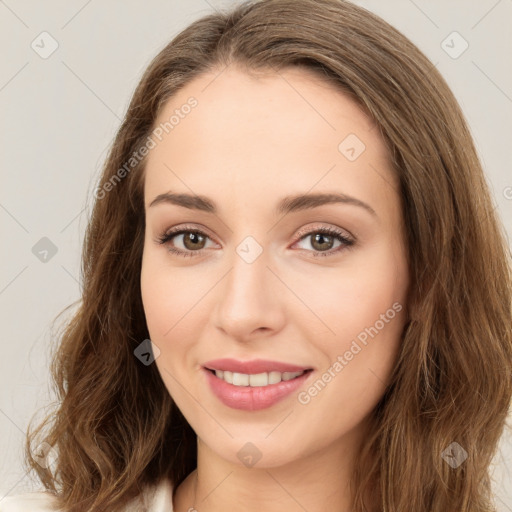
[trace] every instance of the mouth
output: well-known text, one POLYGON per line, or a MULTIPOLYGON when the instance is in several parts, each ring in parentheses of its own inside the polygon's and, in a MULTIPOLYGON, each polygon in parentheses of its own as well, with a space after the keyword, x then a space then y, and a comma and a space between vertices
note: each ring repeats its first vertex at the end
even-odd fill
POLYGON ((292 372, 288 371, 282 372, 275 370, 269 372, 245 373, 208 368, 203 366, 202 371, 205 376, 207 386, 215 397, 223 404, 233 409, 248 411, 255 411, 269 408, 281 401, 292 397, 300 388, 305 386, 313 372, 311 368, 292 372))

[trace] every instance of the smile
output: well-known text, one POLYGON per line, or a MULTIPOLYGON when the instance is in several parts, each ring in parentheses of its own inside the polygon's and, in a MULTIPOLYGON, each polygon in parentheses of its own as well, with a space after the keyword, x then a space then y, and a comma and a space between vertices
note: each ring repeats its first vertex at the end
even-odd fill
POLYGON ((227 406, 233 409, 249 411, 255 411, 268 408, 285 399, 304 386, 305 382, 314 371, 310 369, 296 372, 280 372, 276 371, 247 374, 222 370, 213 370, 203 367, 202 370, 206 378, 207 385, 214 396, 227 406))

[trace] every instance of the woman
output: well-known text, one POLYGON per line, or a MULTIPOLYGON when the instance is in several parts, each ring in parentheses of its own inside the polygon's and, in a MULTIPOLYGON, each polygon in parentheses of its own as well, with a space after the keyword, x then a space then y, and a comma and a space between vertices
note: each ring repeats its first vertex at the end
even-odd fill
POLYGON ((138 87, 107 159, 83 249, 83 303, 64 334, 52 368, 61 399, 57 412, 27 437, 27 459, 49 492, 4 499, 0 510, 182 511, 254 510, 470 512, 493 510, 487 471, 504 426, 512 394, 511 280, 509 255, 471 137, 457 102, 438 72, 411 42, 374 14, 342 0, 266 0, 241 5, 227 14, 209 14, 183 31, 153 60, 138 87), (45 454, 59 453, 51 464, 33 448, 43 446, 45 454))

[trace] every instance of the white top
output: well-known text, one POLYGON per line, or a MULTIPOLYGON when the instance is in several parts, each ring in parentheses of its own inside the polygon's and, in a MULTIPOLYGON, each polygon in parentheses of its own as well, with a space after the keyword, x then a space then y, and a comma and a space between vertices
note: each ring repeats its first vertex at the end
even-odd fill
MULTIPOLYGON (((0 512, 58 512, 56 499, 50 492, 30 492, 28 493, 0 498, 0 512)), ((163 479, 158 485, 149 487, 144 492, 128 504, 125 509, 126 512, 138 512, 142 504, 147 508, 148 512, 173 512, 172 499, 172 487, 171 482, 167 479, 163 479)))

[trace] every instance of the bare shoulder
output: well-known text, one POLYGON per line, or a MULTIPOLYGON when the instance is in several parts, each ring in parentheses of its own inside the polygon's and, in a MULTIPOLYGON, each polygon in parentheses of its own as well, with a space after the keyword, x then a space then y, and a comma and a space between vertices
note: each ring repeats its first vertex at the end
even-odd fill
POLYGON ((8 496, 0 499, 0 512, 59 512, 57 498, 49 492, 29 492, 12 496, 8 496))

